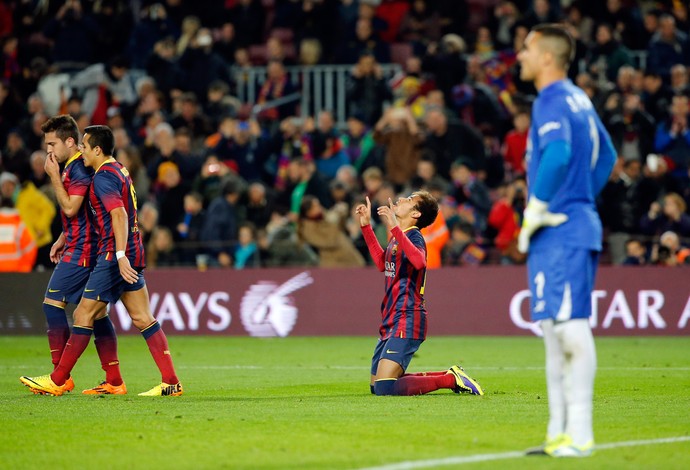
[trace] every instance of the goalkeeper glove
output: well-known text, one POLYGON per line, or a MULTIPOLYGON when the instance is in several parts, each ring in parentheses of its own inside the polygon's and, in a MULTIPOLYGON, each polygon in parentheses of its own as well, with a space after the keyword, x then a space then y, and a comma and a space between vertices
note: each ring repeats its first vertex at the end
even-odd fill
POLYGON ((562 224, 568 220, 568 215, 560 213, 552 213, 548 211, 548 203, 540 200, 533 196, 530 198, 524 213, 522 226, 518 238, 518 250, 522 253, 527 253, 530 242, 530 237, 539 229, 546 226, 554 227, 562 224))

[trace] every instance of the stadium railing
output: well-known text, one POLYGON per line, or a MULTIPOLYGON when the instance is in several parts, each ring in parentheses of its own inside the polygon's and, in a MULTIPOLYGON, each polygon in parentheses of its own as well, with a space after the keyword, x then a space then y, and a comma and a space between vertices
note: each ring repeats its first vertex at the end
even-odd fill
MULTIPOLYGON (((320 65, 318 66, 288 66, 286 70, 291 81, 301 91, 300 108, 301 117, 305 118, 325 109, 332 111, 338 128, 344 128, 347 118, 346 81, 352 70, 353 65, 320 65)), ((262 85, 266 78, 266 67, 257 66, 249 68, 231 67, 231 72, 236 84, 236 96, 242 102, 255 104, 257 100, 262 85)), ((384 79, 389 80, 402 71, 402 67, 398 64, 380 64, 384 79)))

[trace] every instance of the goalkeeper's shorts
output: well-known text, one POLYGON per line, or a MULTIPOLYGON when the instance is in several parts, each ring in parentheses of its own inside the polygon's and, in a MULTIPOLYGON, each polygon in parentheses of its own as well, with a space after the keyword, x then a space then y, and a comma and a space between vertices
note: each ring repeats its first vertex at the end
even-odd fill
POLYGON ((591 295, 596 275, 599 253, 589 249, 558 246, 554 246, 534 251, 529 253, 527 262, 529 286, 532 295, 530 304, 532 322, 550 318, 557 322, 577 318, 588 318, 591 314, 591 295))

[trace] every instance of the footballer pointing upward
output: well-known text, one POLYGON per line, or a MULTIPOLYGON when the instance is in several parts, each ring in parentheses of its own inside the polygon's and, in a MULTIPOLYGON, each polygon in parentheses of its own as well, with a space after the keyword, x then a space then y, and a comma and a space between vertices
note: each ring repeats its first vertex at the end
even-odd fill
POLYGON ((385 292, 381 307, 382 320, 379 339, 372 359, 370 384, 372 393, 379 395, 420 395, 443 388, 478 395, 483 395, 483 389, 458 366, 453 366, 447 371, 404 374, 412 358, 426 337, 427 325, 427 315, 424 298, 426 275, 426 245, 420 230, 433 222, 438 215, 438 203, 431 194, 425 191, 418 191, 407 197, 400 197, 395 205, 389 198, 389 205, 380 207, 376 210, 392 236, 385 252, 380 245, 370 224, 371 216, 371 204, 367 196, 365 204, 361 204, 356 208, 364 238, 372 258, 378 269, 385 274, 385 292))

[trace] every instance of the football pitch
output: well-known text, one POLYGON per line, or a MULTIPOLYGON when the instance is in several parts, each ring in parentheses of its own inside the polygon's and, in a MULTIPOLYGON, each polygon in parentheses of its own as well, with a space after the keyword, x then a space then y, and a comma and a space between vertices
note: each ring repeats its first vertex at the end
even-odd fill
POLYGON ((61 397, 35 396, 17 380, 20 375, 41 375, 51 369, 46 337, 0 337, 0 468, 115 469, 177 469, 250 468, 262 469, 461 468, 584 468, 590 469, 649 468, 687 469, 690 455, 690 338, 596 338, 599 366, 595 387, 594 425, 598 449, 590 459, 557 461, 542 457, 523 457, 521 451, 543 441, 547 417, 547 407, 542 339, 534 337, 430 337, 415 357, 408 371, 440 370, 458 362, 484 386, 486 396, 457 395, 447 390, 416 397, 377 397, 369 394, 369 364, 376 338, 357 337, 297 337, 281 339, 263 339, 228 337, 169 337, 173 358, 186 391, 182 398, 148 398, 135 395, 158 383, 159 376, 142 337, 120 337, 121 368, 130 394, 125 396, 89 397, 78 392, 95 385, 104 377, 91 345, 73 372, 76 390, 61 397))

